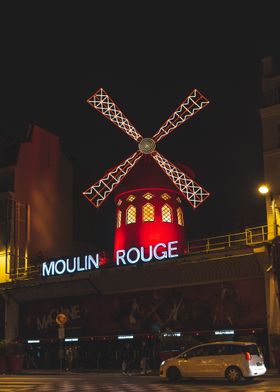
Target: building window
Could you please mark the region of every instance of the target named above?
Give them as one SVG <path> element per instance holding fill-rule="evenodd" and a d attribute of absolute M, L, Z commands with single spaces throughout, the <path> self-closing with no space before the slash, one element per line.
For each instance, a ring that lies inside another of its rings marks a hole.
<path fill-rule="evenodd" d="M 136 207 L 135 207 L 131 205 L 129 206 L 128 207 L 126 211 L 126 224 L 136 223 Z"/>
<path fill-rule="evenodd" d="M 179 206 L 177 209 L 177 217 L 178 223 L 180 226 L 184 226 L 184 219 L 182 210 Z"/>
<path fill-rule="evenodd" d="M 121 210 L 117 210 L 117 227 L 118 229 L 121 225 L 121 217 L 122 213 Z"/>
<path fill-rule="evenodd" d="M 142 216 L 143 222 L 150 222 L 154 221 L 155 217 L 154 219 L 155 213 L 155 209 L 153 205 L 149 203 L 147 203 L 143 206 L 142 211 Z"/>
<path fill-rule="evenodd" d="M 172 221 L 172 211 L 171 207 L 167 204 L 163 205 L 163 206 L 161 210 L 162 212 L 162 220 L 163 222 L 167 222 L 171 223 Z"/>
<path fill-rule="evenodd" d="M 130 202 L 133 202 L 134 201 L 136 197 L 135 196 L 131 194 L 130 196 L 129 194 L 129 196 L 126 200 Z"/>
<path fill-rule="evenodd" d="M 167 193 L 165 193 L 161 195 L 162 199 L 167 200 L 171 198 Z"/>
<path fill-rule="evenodd" d="M 147 193 L 143 195 L 144 198 L 148 200 L 152 199 L 154 197 L 151 193 Z"/>

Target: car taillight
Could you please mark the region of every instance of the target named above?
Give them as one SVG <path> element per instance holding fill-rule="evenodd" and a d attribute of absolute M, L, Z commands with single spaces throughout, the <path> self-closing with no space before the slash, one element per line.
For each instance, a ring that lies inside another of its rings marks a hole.
<path fill-rule="evenodd" d="M 245 359 L 248 361 L 250 361 L 251 357 L 251 354 L 249 352 L 245 352 Z"/>

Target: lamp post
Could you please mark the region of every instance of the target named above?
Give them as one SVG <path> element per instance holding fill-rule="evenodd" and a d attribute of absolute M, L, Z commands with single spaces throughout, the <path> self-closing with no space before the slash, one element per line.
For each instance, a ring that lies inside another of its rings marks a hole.
<path fill-rule="evenodd" d="M 263 195 L 269 195 L 271 203 L 272 212 L 273 220 L 273 233 L 274 239 L 278 234 L 278 228 L 276 212 L 276 204 L 274 196 L 270 189 L 268 185 L 264 184 L 258 188 L 259 193 L 260 193 Z"/>

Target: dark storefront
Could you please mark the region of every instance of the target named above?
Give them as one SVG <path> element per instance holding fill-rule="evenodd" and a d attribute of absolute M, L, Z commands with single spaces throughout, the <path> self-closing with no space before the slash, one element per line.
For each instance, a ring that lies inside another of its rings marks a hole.
<path fill-rule="evenodd" d="M 152 360 L 153 366 L 158 366 L 162 355 L 161 351 L 174 349 L 178 351 L 199 342 L 229 338 L 229 336 L 215 335 L 215 331 L 233 331 L 234 335 L 230 335 L 230 339 L 248 338 L 256 340 L 263 346 L 265 352 L 266 342 L 266 312 L 263 279 L 249 279 L 229 282 L 208 284 L 194 286 L 109 295 L 91 295 L 21 303 L 20 308 L 20 337 L 24 340 L 40 340 L 40 343 L 28 344 L 29 349 L 35 353 L 38 367 L 52 367 L 58 363 L 58 327 L 55 321 L 56 315 L 62 312 L 68 315 L 68 321 L 65 327 L 65 337 L 74 339 L 63 344 L 75 346 L 79 353 L 79 367 L 92 368 L 104 367 L 109 368 L 120 366 L 120 355 L 125 339 L 118 339 L 124 335 L 132 335 L 131 343 L 134 349 L 134 355 L 136 363 L 141 340 L 147 340 L 151 349 Z"/>

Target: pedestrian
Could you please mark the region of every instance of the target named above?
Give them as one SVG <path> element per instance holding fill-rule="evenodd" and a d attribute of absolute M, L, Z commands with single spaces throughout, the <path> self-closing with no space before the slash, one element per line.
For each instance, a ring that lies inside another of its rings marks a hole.
<path fill-rule="evenodd" d="M 73 367 L 74 354 L 73 356 L 73 350 L 71 346 L 67 347 L 66 346 L 65 353 L 65 370 L 67 371 L 71 371 Z"/>
<path fill-rule="evenodd" d="M 34 369 L 38 368 L 38 366 L 35 360 L 35 353 L 33 348 L 31 347 L 27 352 L 26 368 L 29 369 Z"/>
<path fill-rule="evenodd" d="M 150 364 L 150 351 L 148 346 L 147 345 L 146 341 L 142 341 L 141 347 L 140 350 L 140 362 L 141 374 L 145 375 L 151 373 Z"/>
<path fill-rule="evenodd" d="M 133 354 L 132 349 L 129 343 L 130 342 L 126 342 L 122 353 L 122 370 L 123 374 L 130 375 L 132 375 L 132 366 Z"/>

